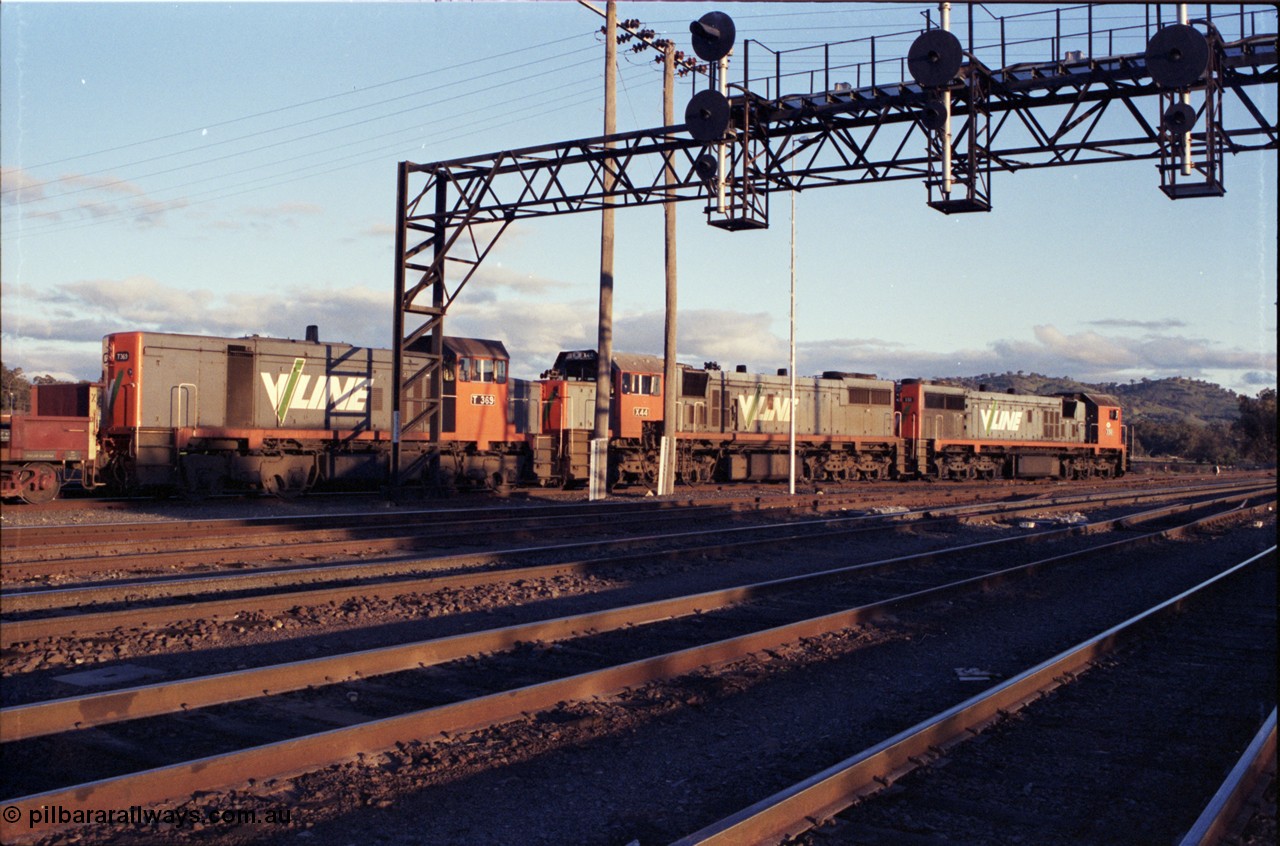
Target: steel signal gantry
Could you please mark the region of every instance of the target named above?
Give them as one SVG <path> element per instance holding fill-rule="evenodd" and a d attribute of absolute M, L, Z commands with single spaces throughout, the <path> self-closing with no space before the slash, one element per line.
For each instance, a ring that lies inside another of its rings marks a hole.
<path fill-rule="evenodd" d="M 1053 59 L 1004 65 L 1005 43 L 979 48 L 971 33 L 955 67 L 953 42 L 937 30 L 913 33 L 918 51 L 895 60 L 891 76 L 870 38 L 872 62 L 838 69 L 856 81 L 830 84 L 831 65 L 804 76 L 827 83 L 815 91 L 781 94 L 795 80 L 782 74 L 778 54 L 750 40 L 742 48 L 743 79 L 727 96 L 728 120 L 719 138 L 698 120 L 721 123 L 717 113 L 682 124 L 423 164 L 402 161 L 398 170 L 394 332 L 397 379 L 391 400 L 395 425 L 440 437 L 442 330 L 445 314 L 512 221 L 614 208 L 702 200 L 710 225 L 733 230 L 767 227 L 770 193 L 873 182 L 921 180 L 932 208 L 948 213 L 990 210 L 990 173 L 1112 162 L 1158 161 L 1162 189 L 1172 199 L 1221 195 L 1223 154 L 1280 149 L 1277 121 L 1249 97 L 1249 89 L 1280 83 L 1274 8 L 1265 13 L 1263 34 L 1243 29 L 1231 40 L 1209 19 L 1160 26 L 1158 21 L 1145 25 L 1146 49 L 1093 56 L 1097 45 L 1112 45 L 1123 32 L 1093 28 L 1091 6 L 1088 31 L 1076 34 L 1090 49 L 1059 54 L 1061 33 L 1052 37 Z M 752 46 L 774 69 L 772 74 L 751 76 Z M 427 364 L 413 373 L 403 371 L 403 354 L 427 354 Z M 662 164 L 668 155 L 674 160 L 675 182 L 666 180 Z M 957 129 L 943 146 L 941 126 L 953 119 Z M 718 146 L 726 149 L 726 167 L 716 168 Z M 1201 38 L 1208 54 L 1202 70 L 1197 57 Z M 417 468 L 401 468 L 396 450 L 394 478 Z M 1204 99 L 1198 110 L 1188 104 L 1191 92 Z M 722 188 L 727 202 L 710 202 Z"/>

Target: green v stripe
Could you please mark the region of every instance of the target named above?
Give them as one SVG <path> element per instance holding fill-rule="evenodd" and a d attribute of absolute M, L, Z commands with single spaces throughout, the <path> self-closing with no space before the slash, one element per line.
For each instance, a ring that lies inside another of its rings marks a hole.
<path fill-rule="evenodd" d="M 289 409 L 305 362 L 304 358 L 295 358 L 293 366 L 283 391 L 278 399 L 276 410 L 278 423 L 282 425 Z"/>

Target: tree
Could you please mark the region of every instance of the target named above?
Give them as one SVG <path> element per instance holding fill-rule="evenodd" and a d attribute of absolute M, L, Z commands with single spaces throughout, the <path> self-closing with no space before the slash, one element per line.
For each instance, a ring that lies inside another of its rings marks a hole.
<path fill-rule="evenodd" d="M 1196 440 L 1197 429 L 1185 421 L 1165 422 L 1150 420 L 1140 420 L 1133 426 L 1139 454 L 1145 454 L 1151 456 L 1187 456 Z"/>
<path fill-rule="evenodd" d="M 1231 426 L 1241 458 L 1264 463 L 1276 462 L 1277 436 L 1277 391 L 1268 387 L 1259 392 L 1256 399 L 1245 396 L 1239 397 L 1239 417 Z"/>
<path fill-rule="evenodd" d="M 1238 463 L 1239 455 L 1230 429 L 1225 423 L 1215 423 L 1197 428 L 1186 456 L 1200 463 L 1226 465 Z"/>
<path fill-rule="evenodd" d="M 0 361 L 0 406 L 5 413 L 12 411 L 25 412 L 30 410 L 30 398 L 31 384 L 24 375 L 21 367 L 11 370 Z"/>

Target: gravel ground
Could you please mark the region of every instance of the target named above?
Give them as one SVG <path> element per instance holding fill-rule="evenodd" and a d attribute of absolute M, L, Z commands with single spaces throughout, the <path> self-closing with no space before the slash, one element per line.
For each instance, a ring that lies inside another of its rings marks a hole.
<path fill-rule="evenodd" d="M 973 694 L 975 688 L 955 674 L 956 667 L 980 667 L 998 678 L 1010 675 L 1275 542 L 1273 520 L 1262 528 L 1131 551 L 1102 563 L 1067 567 L 1032 581 L 904 614 L 897 618 L 762 654 L 718 671 L 701 673 L 590 702 L 564 704 L 553 712 L 444 741 L 410 742 L 393 752 L 276 784 L 200 797 L 202 806 L 291 812 L 289 825 L 253 824 L 95 832 L 83 842 L 137 843 L 174 842 L 353 844 L 407 843 L 594 844 L 662 843 L 697 829 Z M 50 842 L 73 842 L 61 835 Z"/>

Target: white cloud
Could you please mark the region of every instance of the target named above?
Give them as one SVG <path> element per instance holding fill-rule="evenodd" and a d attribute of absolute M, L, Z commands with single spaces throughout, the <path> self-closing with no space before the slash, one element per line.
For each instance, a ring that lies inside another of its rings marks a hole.
<path fill-rule="evenodd" d="M 96 351 L 102 334 L 137 329 L 235 337 L 249 334 L 301 338 L 307 325 L 318 324 L 322 339 L 380 347 L 391 346 L 391 291 L 359 284 L 336 289 L 300 287 L 255 293 L 183 289 L 144 275 L 117 279 L 94 279 L 49 286 L 29 284 L 4 286 L 3 326 L 6 364 L 34 373 L 56 370 L 93 378 L 97 372 Z M 875 373 L 884 378 L 961 376 L 1018 370 L 1099 382 L 1174 376 L 1211 379 L 1248 394 L 1275 383 L 1275 350 L 1252 351 L 1165 331 L 1134 337 L 1100 331 L 1066 332 L 1053 325 L 1039 325 L 1026 337 L 1003 338 L 976 349 L 921 349 L 874 337 L 837 338 L 803 341 L 798 345 L 798 373 L 813 374 L 828 370 Z M 564 350 L 596 347 L 598 302 L 591 296 L 553 302 L 546 292 L 568 288 L 554 280 L 513 273 L 496 267 L 485 270 L 455 303 L 445 323 L 449 334 L 500 339 L 508 346 L 514 375 L 534 379 Z M 785 326 L 775 328 L 773 318 L 762 312 L 697 309 L 679 315 L 679 360 L 696 365 L 715 360 L 727 369 L 741 363 L 760 373 L 787 365 Z M 662 310 L 615 314 L 614 348 L 620 351 L 661 353 L 664 321 Z"/>
<path fill-rule="evenodd" d="M 37 202 L 45 198 L 44 183 L 28 174 L 24 169 L 11 167 L 0 167 L 0 197 L 5 205 Z"/>
<path fill-rule="evenodd" d="M 38 180 L 20 168 L 5 168 L 0 175 L 3 201 L 14 213 L 6 225 L 15 225 L 19 220 L 24 225 L 34 225 L 39 231 L 44 224 L 72 223 L 85 220 L 98 221 L 120 218 L 145 228 L 161 224 L 166 213 L 189 205 L 185 198 L 162 200 L 152 197 L 137 183 L 105 175 L 68 173 L 51 180 Z"/>

